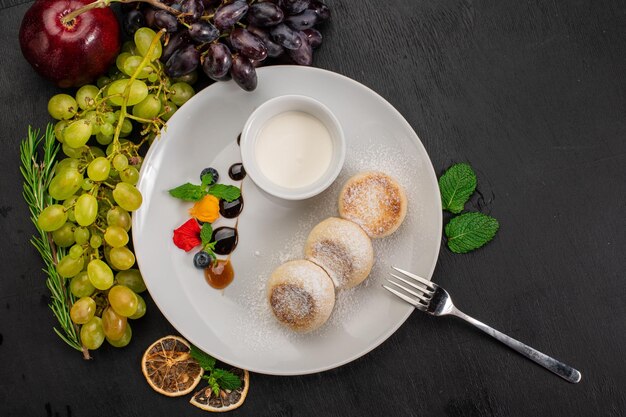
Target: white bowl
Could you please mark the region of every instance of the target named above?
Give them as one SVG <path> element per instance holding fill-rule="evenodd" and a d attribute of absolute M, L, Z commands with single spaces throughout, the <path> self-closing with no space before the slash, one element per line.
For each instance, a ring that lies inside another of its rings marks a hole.
<path fill-rule="evenodd" d="M 307 96 L 297 95 L 284 95 L 269 100 L 260 105 L 250 116 L 244 126 L 240 141 L 242 161 L 247 173 L 257 186 L 271 195 L 288 200 L 303 200 L 319 194 L 329 187 L 339 175 L 345 159 L 346 147 L 345 138 L 339 121 L 327 107 L 318 101 Z M 301 111 L 315 117 L 323 123 L 330 134 L 333 149 L 330 163 L 323 175 L 314 182 L 302 187 L 292 188 L 281 186 L 272 181 L 260 170 L 255 154 L 255 149 L 259 132 L 269 119 L 275 116 L 288 111 Z"/>

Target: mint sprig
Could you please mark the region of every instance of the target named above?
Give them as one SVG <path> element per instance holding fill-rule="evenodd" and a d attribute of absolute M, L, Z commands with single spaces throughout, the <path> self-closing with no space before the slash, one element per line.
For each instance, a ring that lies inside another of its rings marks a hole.
<path fill-rule="evenodd" d="M 195 202 L 200 200 L 204 197 L 209 194 L 229 202 L 233 201 L 241 196 L 241 190 L 237 187 L 232 185 L 218 184 L 214 184 L 212 174 L 205 174 L 201 180 L 201 184 L 197 185 L 189 183 L 184 184 L 169 190 L 170 195 L 181 200 Z"/>
<path fill-rule="evenodd" d="M 212 225 L 207 222 L 202 225 L 200 236 L 202 242 L 202 246 L 203 250 L 209 254 L 214 261 L 216 257 L 214 251 L 216 242 L 212 240 L 213 236 L 213 232 Z"/>
<path fill-rule="evenodd" d="M 445 233 L 447 237 L 447 244 L 451 251 L 455 253 L 466 253 L 481 247 L 492 240 L 499 228 L 499 222 L 494 218 L 479 212 L 468 212 L 451 219 L 445 228 Z"/>
<path fill-rule="evenodd" d="M 240 388 L 242 384 L 241 379 L 236 375 L 229 371 L 219 368 L 215 368 L 216 359 L 202 351 L 193 345 L 191 345 L 190 354 L 209 375 L 203 375 L 202 378 L 206 380 L 216 396 L 219 395 L 220 389 L 233 390 Z"/>
<path fill-rule="evenodd" d="M 440 177 L 439 182 L 442 204 L 442 208 L 456 214 L 460 213 L 469 199 L 476 189 L 477 181 L 476 175 L 470 165 L 466 163 L 458 163 L 453 165 Z"/>

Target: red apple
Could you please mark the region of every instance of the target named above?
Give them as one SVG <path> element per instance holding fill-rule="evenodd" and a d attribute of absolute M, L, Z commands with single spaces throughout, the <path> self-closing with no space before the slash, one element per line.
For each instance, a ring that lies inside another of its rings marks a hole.
<path fill-rule="evenodd" d="M 66 23 L 62 22 L 62 17 L 92 1 L 90 0 L 37 0 L 26 13 L 22 21 L 19 36 L 21 49 L 25 58 L 41 76 L 64 88 L 83 85 L 92 81 L 104 73 L 114 61 L 120 49 L 120 28 L 114 12 L 109 7 L 92 9 L 83 13 Z"/>

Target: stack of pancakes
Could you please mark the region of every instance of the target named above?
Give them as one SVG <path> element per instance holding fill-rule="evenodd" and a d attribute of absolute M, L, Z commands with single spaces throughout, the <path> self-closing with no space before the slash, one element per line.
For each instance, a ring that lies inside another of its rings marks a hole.
<path fill-rule="evenodd" d="M 317 329 L 327 321 L 333 309 L 335 300 L 335 291 L 351 288 L 358 285 L 368 277 L 374 262 L 374 254 L 371 239 L 385 237 L 395 232 L 404 220 L 407 210 L 407 198 L 404 190 L 396 180 L 382 172 L 366 172 L 356 175 L 347 181 L 340 193 L 338 206 L 340 218 L 331 217 L 322 221 L 313 228 L 306 241 L 304 252 L 306 260 L 290 261 L 277 268 L 272 274 L 268 283 L 268 300 L 274 314 L 279 321 L 295 331 L 307 332 Z"/>

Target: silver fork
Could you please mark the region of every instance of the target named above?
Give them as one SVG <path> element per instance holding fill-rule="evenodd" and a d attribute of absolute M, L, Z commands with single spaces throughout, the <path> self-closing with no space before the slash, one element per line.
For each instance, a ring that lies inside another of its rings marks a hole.
<path fill-rule="evenodd" d="M 388 279 L 388 282 L 401 289 L 404 293 L 383 284 L 384 288 L 412 305 L 417 309 L 431 315 L 437 316 L 452 315 L 462 319 L 540 365 L 571 383 L 578 383 L 581 379 L 581 373 L 577 370 L 545 354 L 512 338 L 465 314 L 455 307 L 448 292 L 434 283 L 409 272 L 403 270 L 396 267 L 391 267 L 396 271 L 411 279 L 411 281 L 392 273 L 390 275 L 407 285 L 403 285 Z"/>

